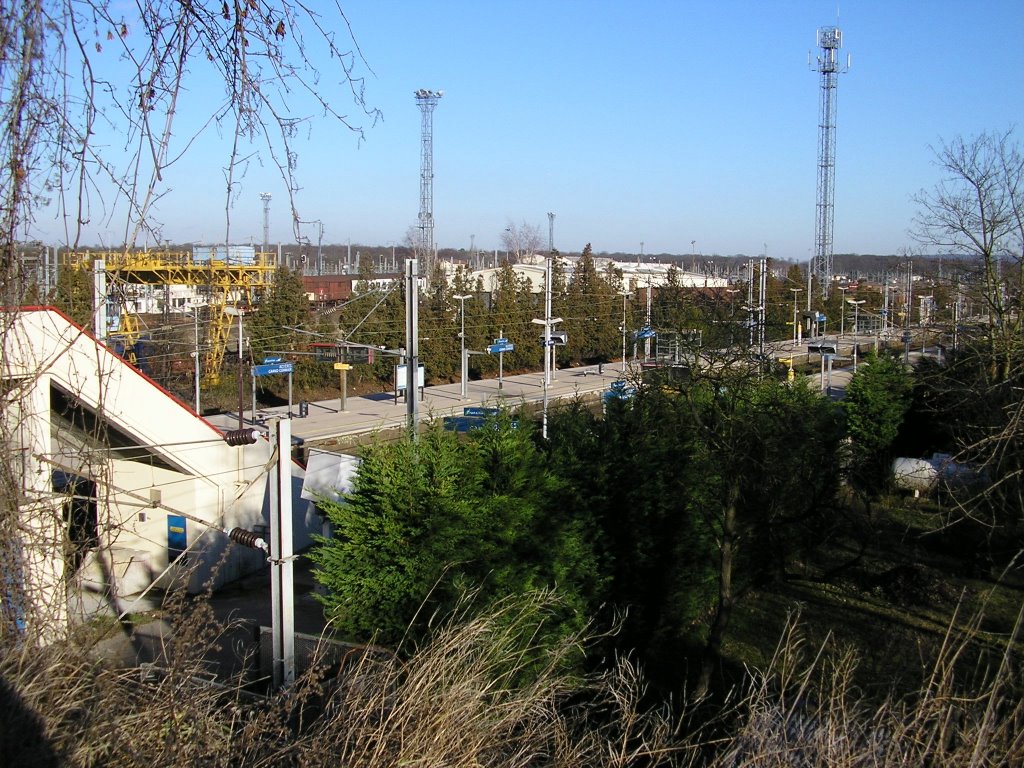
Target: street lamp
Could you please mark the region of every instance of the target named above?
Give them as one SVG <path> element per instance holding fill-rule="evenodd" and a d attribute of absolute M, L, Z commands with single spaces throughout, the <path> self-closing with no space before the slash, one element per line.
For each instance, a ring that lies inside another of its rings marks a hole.
<path fill-rule="evenodd" d="M 624 291 L 619 292 L 623 299 L 623 305 L 622 324 L 621 328 L 622 332 L 622 355 L 621 370 L 624 375 L 626 371 L 626 321 L 627 299 L 632 297 L 631 293 Z"/>
<path fill-rule="evenodd" d="M 865 300 L 846 299 L 846 303 L 853 305 L 855 309 L 854 326 L 853 335 L 854 333 L 855 338 L 859 330 L 859 306 L 865 303 Z"/>
<path fill-rule="evenodd" d="M 840 338 L 844 337 L 845 325 L 845 294 L 847 287 L 843 286 L 839 286 L 839 290 L 841 291 L 841 300 L 840 305 L 841 321 Z"/>
<path fill-rule="evenodd" d="M 856 373 L 857 367 L 857 346 L 856 339 L 859 328 L 859 306 L 865 303 L 865 300 L 846 299 L 846 302 L 854 306 L 855 310 L 854 325 L 854 342 L 853 347 L 854 369 L 854 373 Z"/>
<path fill-rule="evenodd" d="M 465 300 L 472 298 L 472 295 L 457 295 L 452 297 L 460 302 L 460 329 L 461 355 L 460 359 L 461 369 L 461 396 L 463 400 L 468 400 L 468 357 L 466 353 L 465 336 Z"/>
<path fill-rule="evenodd" d="M 793 339 L 794 349 L 799 343 L 799 328 L 797 315 L 798 311 L 797 302 L 798 294 L 804 290 L 801 288 L 790 288 L 794 298 L 793 309 Z"/>
<path fill-rule="evenodd" d="M 543 346 L 544 356 L 543 401 L 542 430 L 542 437 L 546 440 L 548 436 L 547 429 L 548 389 L 551 382 L 551 367 L 552 359 L 548 352 L 553 345 L 551 337 L 551 330 L 553 325 L 563 322 L 562 318 L 551 318 L 551 261 L 553 254 L 549 253 L 546 260 L 545 318 L 541 319 L 531 319 L 532 323 L 544 326 Z"/>

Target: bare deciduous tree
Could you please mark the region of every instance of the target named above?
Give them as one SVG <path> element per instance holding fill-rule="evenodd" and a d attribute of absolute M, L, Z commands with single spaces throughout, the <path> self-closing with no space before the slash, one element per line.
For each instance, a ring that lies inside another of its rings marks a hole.
<path fill-rule="evenodd" d="M 970 139 L 958 138 L 934 150 L 937 164 L 946 177 L 932 190 L 919 192 L 914 198 L 919 207 L 912 233 L 920 243 L 941 252 L 972 258 L 975 268 L 973 283 L 986 310 L 987 341 L 994 378 L 1006 379 L 1015 348 L 1021 343 L 1021 322 L 1020 303 L 1024 280 L 1024 157 L 1011 129 L 1003 134 L 985 133 Z"/>
<path fill-rule="evenodd" d="M 501 238 L 504 249 L 509 253 L 509 260 L 513 263 L 520 263 L 524 257 L 541 252 L 543 245 L 543 240 L 539 226 L 529 224 L 524 220 L 518 225 L 510 219 L 502 234 Z"/>
<path fill-rule="evenodd" d="M 47 462 L 47 446 L 27 446 L 19 425 L 45 405 L 31 400 L 40 376 L 13 369 L 9 353 L 17 308 L 34 289 L 30 274 L 22 268 L 19 240 L 31 235 L 42 212 L 64 223 L 60 246 L 76 249 L 90 224 L 117 231 L 122 248 L 163 239 L 158 202 L 172 191 L 169 172 L 203 140 L 219 141 L 224 151 L 221 167 L 211 169 L 211 185 L 224 180 L 224 241 L 231 242 L 231 211 L 247 166 L 257 162 L 277 167 L 288 193 L 296 227 L 299 219 L 295 206 L 299 141 L 318 118 L 362 135 L 361 123 L 375 120 L 379 113 L 365 102 L 361 71 L 366 64 L 338 3 L 309 4 L 298 0 L 233 0 L 229 2 L 162 0 L 128 5 L 107 0 L 27 0 L 0 8 L 0 164 L 0 322 L 4 353 L 0 359 L 0 451 L 0 580 L 6 587 L 0 610 L 0 638 L 14 625 L 60 627 L 61 610 L 50 614 L 40 600 L 12 598 L 33 551 L 60 552 L 67 536 L 59 502 L 53 500 L 43 469 L 27 488 L 25 461 Z M 339 104 L 349 99 L 359 117 L 349 117 Z M 348 91 L 344 99 L 334 99 L 338 83 Z M 21 615 L 36 610 L 40 617 Z"/>
<path fill-rule="evenodd" d="M 935 150 L 937 164 L 946 176 L 932 191 L 923 191 L 914 198 L 920 207 L 913 234 L 926 246 L 969 258 L 970 270 L 961 289 L 972 294 L 985 310 L 981 330 L 951 356 L 950 365 L 932 380 L 932 385 L 952 427 L 962 458 L 977 467 L 985 479 L 982 489 L 967 500 L 962 509 L 1000 530 L 1000 540 L 1024 530 L 1024 450 L 1024 400 L 1019 396 L 1024 373 L 1024 337 L 1022 331 L 1021 299 L 1024 294 L 1024 156 L 1012 130 L 1001 133 L 985 133 L 971 139 L 957 138 Z"/>
<path fill-rule="evenodd" d="M 294 221 L 298 141 L 314 119 L 324 117 L 362 136 L 361 123 L 343 112 L 323 87 L 328 78 L 345 86 L 361 118 L 376 120 L 378 111 L 367 106 L 359 70 L 364 62 L 340 5 L 313 6 L 288 0 L 185 3 L 161 0 L 134 6 L 137 16 L 125 16 L 125 8 L 108 0 L 31 0 L 6 8 L 0 18 L 0 96 L 5 127 L 0 144 L 5 170 L 0 183 L 4 260 L 12 261 L 11 245 L 29 229 L 39 205 L 49 203 L 64 222 L 64 243 L 74 248 L 87 224 L 99 222 L 123 235 L 123 244 L 129 248 L 144 239 L 162 240 L 161 223 L 154 218 L 157 201 L 169 191 L 166 173 L 190 151 L 201 134 L 217 134 L 227 147 L 221 172 L 225 193 L 225 241 L 230 242 L 231 208 L 247 166 L 257 162 L 276 166 L 289 193 Z M 210 104 L 208 83 L 220 84 L 221 96 Z"/>

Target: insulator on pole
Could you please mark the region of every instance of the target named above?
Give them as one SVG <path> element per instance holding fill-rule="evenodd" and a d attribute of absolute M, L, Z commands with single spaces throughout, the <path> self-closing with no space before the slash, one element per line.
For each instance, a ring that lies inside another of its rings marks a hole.
<path fill-rule="evenodd" d="M 262 537 L 255 533 L 242 528 L 236 527 L 229 532 L 229 539 L 235 542 L 246 547 L 268 551 L 268 544 Z"/>
<path fill-rule="evenodd" d="M 240 429 L 230 430 L 224 433 L 224 439 L 227 444 L 231 446 L 237 446 L 247 444 L 253 444 L 257 442 L 259 431 L 254 428 L 248 428 L 246 429 Z"/>

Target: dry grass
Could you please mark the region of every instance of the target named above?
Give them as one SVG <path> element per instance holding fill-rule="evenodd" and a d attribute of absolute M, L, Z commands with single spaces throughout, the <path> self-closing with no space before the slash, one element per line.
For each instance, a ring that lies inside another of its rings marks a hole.
<path fill-rule="evenodd" d="M 1019 659 L 1012 654 L 1021 629 L 1020 618 L 996 669 L 972 670 L 971 680 L 959 680 L 965 671 L 959 661 L 978 629 L 978 619 L 959 632 L 949 630 L 929 677 L 915 695 L 875 702 L 859 694 L 852 681 L 857 660 L 849 651 L 830 656 L 824 647 L 809 661 L 794 624 L 790 624 L 767 673 L 752 674 L 749 689 L 740 707 L 744 714 L 739 727 L 731 734 L 729 745 L 710 765 L 766 768 L 800 766 L 874 767 L 919 766 L 958 768 L 966 766 L 1011 766 L 1024 764 L 1024 706 L 1021 699 L 1024 684 Z"/>
<path fill-rule="evenodd" d="M 210 684 L 203 656 L 220 643 L 221 633 L 204 604 L 181 609 L 175 621 L 176 632 L 159 670 L 119 669 L 90 659 L 82 645 L 58 644 L 36 649 L 8 648 L 0 660 L 4 701 L 1 748 L 7 765 L 127 766 L 187 765 L 391 767 L 485 766 L 492 768 L 547 766 L 613 767 L 670 765 L 743 766 L 1013 766 L 1024 762 L 1024 716 L 1020 662 L 1008 649 L 994 669 L 972 671 L 971 681 L 962 681 L 959 659 L 978 623 L 958 634 L 951 631 L 918 695 L 869 704 L 852 683 L 856 659 L 848 653 L 832 653 L 828 645 L 811 654 L 791 621 L 767 670 L 750 673 L 746 686 L 725 703 L 681 702 L 677 708 L 647 706 L 643 676 L 633 664 L 621 659 L 600 676 L 575 673 L 588 636 L 572 637 L 552 647 L 543 636 L 553 597 L 532 594 L 475 614 L 469 609 L 434 628 L 430 641 L 400 657 L 384 651 L 353 653 L 343 664 L 313 666 L 288 690 L 269 697 L 247 695 L 242 684 Z M 1020 622 L 1006 648 L 1015 648 Z"/>

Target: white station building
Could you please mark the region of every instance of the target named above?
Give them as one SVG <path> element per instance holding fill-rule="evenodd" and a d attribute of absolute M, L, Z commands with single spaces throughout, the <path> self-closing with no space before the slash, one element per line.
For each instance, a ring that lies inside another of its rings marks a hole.
<path fill-rule="evenodd" d="M 227 535 L 235 527 L 263 535 L 268 531 L 275 451 L 264 434 L 253 444 L 228 446 L 222 432 L 127 363 L 57 309 L 35 308 L 0 312 L 5 331 L 2 355 L 3 435 L 15 460 L 11 470 L 18 487 L 20 573 L 8 577 L 4 599 L 8 620 L 26 621 L 44 605 L 48 611 L 45 622 L 73 620 L 93 613 L 130 610 L 151 589 L 177 585 L 193 591 L 223 584 L 264 566 L 265 552 L 234 544 Z M 314 504 L 302 498 L 303 468 L 288 457 L 291 490 L 294 549 L 311 544 L 310 534 L 322 530 Z"/>

